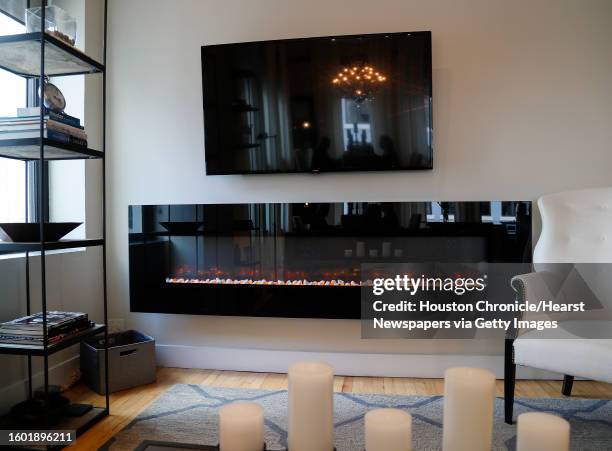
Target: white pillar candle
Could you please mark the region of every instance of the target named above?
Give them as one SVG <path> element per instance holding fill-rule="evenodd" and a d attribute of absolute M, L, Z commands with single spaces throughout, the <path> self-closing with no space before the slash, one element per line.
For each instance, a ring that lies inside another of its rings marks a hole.
<path fill-rule="evenodd" d="M 570 440 L 570 424 L 562 418 L 551 414 L 538 412 L 530 412 L 518 415 L 517 426 L 517 451 L 568 451 Z"/>
<path fill-rule="evenodd" d="M 365 242 L 360 242 L 359 240 L 356 244 L 356 256 L 359 257 L 364 257 L 365 255 Z"/>
<path fill-rule="evenodd" d="M 412 418 L 410 414 L 402 410 L 389 408 L 370 410 L 365 416 L 365 451 L 411 451 L 411 443 L 412 437 L 411 428 Z"/>
<path fill-rule="evenodd" d="M 220 451 L 262 451 L 264 446 L 264 422 L 263 409 L 260 405 L 253 403 L 237 402 L 223 406 L 219 411 L 219 437 Z"/>
<path fill-rule="evenodd" d="M 383 257 L 389 257 L 391 254 L 391 242 L 383 242 L 382 245 L 382 253 Z"/>
<path fill-rule="evenodd" d="M 325 363 L 309 362 L 292 364 L 289 369 L 289 404 L 288 451 L 332 451 L 334 446 L 333 403 L 333 368 Z"/>
<path fill-rule="evenodd" d="M 443 451 L 491 451 L 492 433 L 495 390 L 495 375 L 488 370 L 475 368 L 459 368 L 450 368 L 445 372 L 443 426 Z"/>

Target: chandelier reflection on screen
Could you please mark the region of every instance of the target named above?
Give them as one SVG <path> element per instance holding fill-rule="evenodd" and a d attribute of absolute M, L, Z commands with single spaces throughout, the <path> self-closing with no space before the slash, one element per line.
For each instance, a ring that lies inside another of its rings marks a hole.
<path fill-rule="evenodd" d="M 342 68 L 332 80 L 332 84 L 342 91 L 344 96 L 353 99 L 358 105 L 366 101 L 373 100 L 375 92 L 387 81 L 387 77 L 378 71 L 371 65 L 354 65 Z"/>

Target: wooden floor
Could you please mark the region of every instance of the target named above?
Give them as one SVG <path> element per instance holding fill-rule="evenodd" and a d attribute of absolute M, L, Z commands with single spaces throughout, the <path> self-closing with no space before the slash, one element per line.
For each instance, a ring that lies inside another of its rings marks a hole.
<path fill-rule="evenodd" d="M 111 395 L 111 415 L 103 420 L 78 439 L 69 449 L 73 451 L 80 450 L 95 450 L 118 432 L 171 385 L 181 383 L 198 384 L 210 386 L 276 390 L 287 388 L 287 374 L 237 372 L 170 368 L 159 368 L 156 383 L 119 392 Z M 433 379 L 364 377 L 343 377 L 339 376 L 335 378 L 334 390 L 344 392 L 413 395 L 443 395 L 443 379 Z M 561 397 L 561 381 L 517 381 L 516 397 Z M 575 381 L 572 397 L 603 399 L 612 399 L 612 384 L 587 381 Z M 77 385 L 66 394 L 75 402 L 86 402 L 103 405 L 104 398 L 94 394 L 82 385 Z M 503 396 L 503 381 L 497 381 L 498 396 Z"/>

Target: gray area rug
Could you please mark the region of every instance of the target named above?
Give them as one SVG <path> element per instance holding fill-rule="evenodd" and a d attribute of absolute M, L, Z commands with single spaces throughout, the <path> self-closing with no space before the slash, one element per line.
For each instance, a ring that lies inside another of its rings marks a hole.
<path fill-rule="evenodd" d="M 154 440 L 206 445 L 215 445 L 217 441 L 217 411 L 219 407 L 234 401 L 251 401 L 259 403 L 265 409 L 265 435 L 269 450 L 285 449 L 287 441 L 287 392 L 212 387 L 180 384 L 172 386 L 128 425 L 100 449 L 107 450 L 132 450 L 146 440 Z M 403 409 L 411 413 L 413 418 L 413 447 L 414 451 L 437 450 L 441 449 L 443 399 L 439 396 L 426 397 L 365 394 L 335 393 L 334 398 L 336 444 L 338 451 L 363 451 L 363 416 L 369 410 L 381 407 L 393 407 Z M 552 399 L 536 399 L 518 398 L 515 403 L 515 415 L 529 411 L 549 412 L 567 418 L 571 422 L 572 450 L 612 450 L 612 400 Z M 494 450 L 514 450 L 516 427 L 505 424 L 503 420 L 503 400 L 498 398 L 495 405 Z"/>

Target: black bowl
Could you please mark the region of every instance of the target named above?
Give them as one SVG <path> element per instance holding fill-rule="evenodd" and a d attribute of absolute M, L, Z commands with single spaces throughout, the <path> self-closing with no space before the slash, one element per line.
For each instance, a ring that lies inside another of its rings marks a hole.
<path fill-rule="evenodd" d="M 7 242 L 36 242 L 40 241 L 40 223 L 0 223 L 0 240 Z M 63 237 L 82 224 L 82 222 L 63 222 L 61 223 L 45 223 L 44 227 L 45 241 L 51 242 L 58 241 Z"/>
<path fill-rule="evenodd" d="M 196 234 L 200 228 L 204 225 L 204 222 L 196 221 L 167 221 L 158 223 L 161 225 L 170 233 L 176 235 L 187 235 Z"/>

